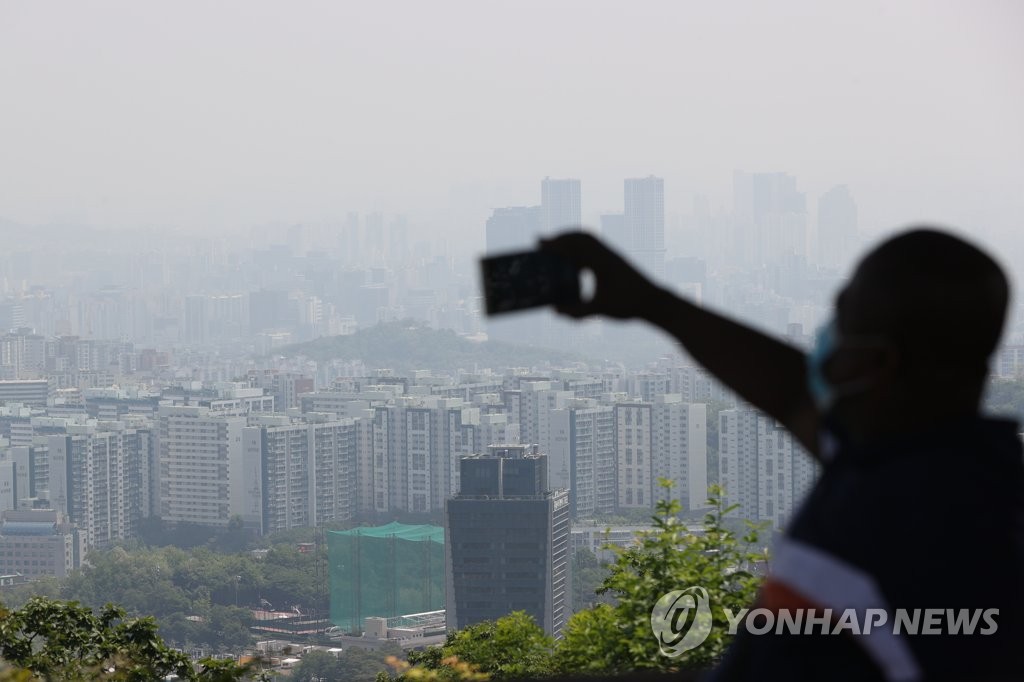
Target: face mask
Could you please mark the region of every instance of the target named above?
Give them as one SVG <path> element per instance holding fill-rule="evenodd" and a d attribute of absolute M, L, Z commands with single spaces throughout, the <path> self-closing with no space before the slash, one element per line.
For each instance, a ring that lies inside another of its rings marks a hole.
<path fill-rule="evenodd" d="M 825 365 L 835 352 L 837 332 L 834 318 L 818 329 L 813 347 L 807 358 L 807 376 L 808 388 L 813 402 L 820 413 L 825 414 L 832 406 L 836 398 L 834 387 L 825 376 L 824 371 Z"/>
<path fill-rule="evenodd" d="M 884 345 L 884 340 L 871 338 L 858 338 L 843 337 L 834 318 L 818 329 L 814 346 L 807 358 L 807 385 L 813 402 L 820 413 L 825 414 L 833 407 L 838 399 L 868 389 L 872 382 L 870 377 L 857 378 L 841 384 L 834 384 L 825 376 L 825 366 L 841 346 L 873 347 Z"/>

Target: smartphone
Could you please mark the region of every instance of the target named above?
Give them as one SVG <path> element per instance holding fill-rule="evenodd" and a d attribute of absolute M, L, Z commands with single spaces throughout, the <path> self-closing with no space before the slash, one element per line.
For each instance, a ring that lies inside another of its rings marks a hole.
<path fill-rule="evenodd" d="M 580 302 L 580 274 L 578 268 L 559 255 L 545 251 L 527 251 L 483 258 L 480 262 L 486 311 L 490 316 L 551 305 L 572 305 Z"/>

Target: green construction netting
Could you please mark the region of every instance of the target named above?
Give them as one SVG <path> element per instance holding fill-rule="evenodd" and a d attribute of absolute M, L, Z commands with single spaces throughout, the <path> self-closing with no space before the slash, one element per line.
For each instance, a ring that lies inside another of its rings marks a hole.
<path fill-rule="evenodd" d="M 349 631 L 362 631 L 364 619 L 368 617 L 390 617 L 437 610 L 445 608 L 444 552 L 444 531 L 442 527 L 423 525 L 408 525 L 395 522 L 382 526 L 328 532 L 327 536 L 330 585 L 330 615 L 332 623 Z"/>

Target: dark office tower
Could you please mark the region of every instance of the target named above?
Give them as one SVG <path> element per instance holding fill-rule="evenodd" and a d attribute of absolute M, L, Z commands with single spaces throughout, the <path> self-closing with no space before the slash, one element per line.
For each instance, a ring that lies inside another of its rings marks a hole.
<path fill-rule="evenodd" d="M 631 254 L 635 263 L 650 275 L 661 278 L 664 271 L 665 247 L 664 190 L 664 179 L 651 176 L 645 178 L 625 180 L 625 223 L 631 242 Z"/>
<path fill-rule="evenodd" d="M 857 250 L 858 244 L 857 224 L 858 218 L 857 207 L 848 187 L 843 184 L 831 189 L 820 197 L 818 204 L 818 247 L 819 263 L 827 267 L 838 268 L 843 266 Z"/>
<path fill-rule="evenodd" d="M 541 206 L 519 207 L 496 208 L 486 223 L 486 250 L 488 254 L 492 254 L 534 248 L 538 237 L 541 232 Z"/>
<path fill-rule="evenodd" d="M 573 179 L 559 179 L 543 178 L 541 190 L 542 227 L 543 233 L 547 235 L 577 227 L 581 224 L 581 184 L 579 180 Z"/>
<path fill-rule="evenodd" d="M 514 611 L 525 611 L 550 634 L 559 638 L 570 612 L 570 513 L 568 490 L 550 490 L 547 481 L 547 456 L 538 454 L 536 445 L 493 445 L 486 454 L 460 459 L 460 493 L 445 503 L 446 587 L 447 629 L 461 629 L 469 625 L 502 617 Z"/>
<path fill-rule="evenodd" d="M 631 236 L 629 231 L 626 226 L 625 214 L 619 213 L 614 214 L 602 214 L 600 217 L 600 230 L 602 239 L 613 248 L 623 253 L 627 253 L 632 250 Z"/>

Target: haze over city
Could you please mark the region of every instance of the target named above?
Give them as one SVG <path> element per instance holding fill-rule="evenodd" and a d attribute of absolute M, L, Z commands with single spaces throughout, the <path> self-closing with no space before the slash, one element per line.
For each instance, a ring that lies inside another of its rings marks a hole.
<path fill-rule="evenodd" d="M 1024 4 L 1015 0 L 697 2 L 577 0 L 42 2 L 0 0 L 0 675 L 89 680 L 106 671 L 139 679 L 240 680 L 280 674 L 292 680 L 543 679 L 656 671 L 725 681 L 866 679 L 884 668 L 892 679 L 1018 679 L 1024 635 L 1024 535 L 1024 300 L 1013 291 L 1024 269 Z M 799 640 L 800 650 L 750 624 L 798 610 L 823 629 L 863 620 L 849 594 L 883 614 L 942 614 L 940 638 L 886 630 Z"/>
<path fill-rule="evenodd" d="M 1024 11 L 1016 2 L 817 3 L 788 1 L 771 3 L 569 2 L 478 3 L 180 2 L 145 8 L 129 2 L 61 3 L 0 2 L 0 78 L 4 91 L 0 148 L 0 218 L 26 224 L 78 224 L 123 228 L 154 226 L 210 233 L 267 222 L 334 220 L 350 210 L 409 214 L 418 234 L 443 236 L 480 247 L 479 225 L 493 206 L 530 203 L 539 177 L 574 177 L 583 180 L 585 224 L 620 205 L 621 177 L 665 176 L 667 215 L 689 214 L 694 193 L 709 196 L 713 209 L 729 206 L 732 170 L 789 172 L 812 199 L 836 184 L 850 184 L 859 204 L 862 229 L 871 234 L 919 220 L 936 220 L 1008 248 L 1019 249 L 1014 233 L 1023 208 L 1024 87 L 1019 73 L 1024 54 L 1018 31 Z"/>

